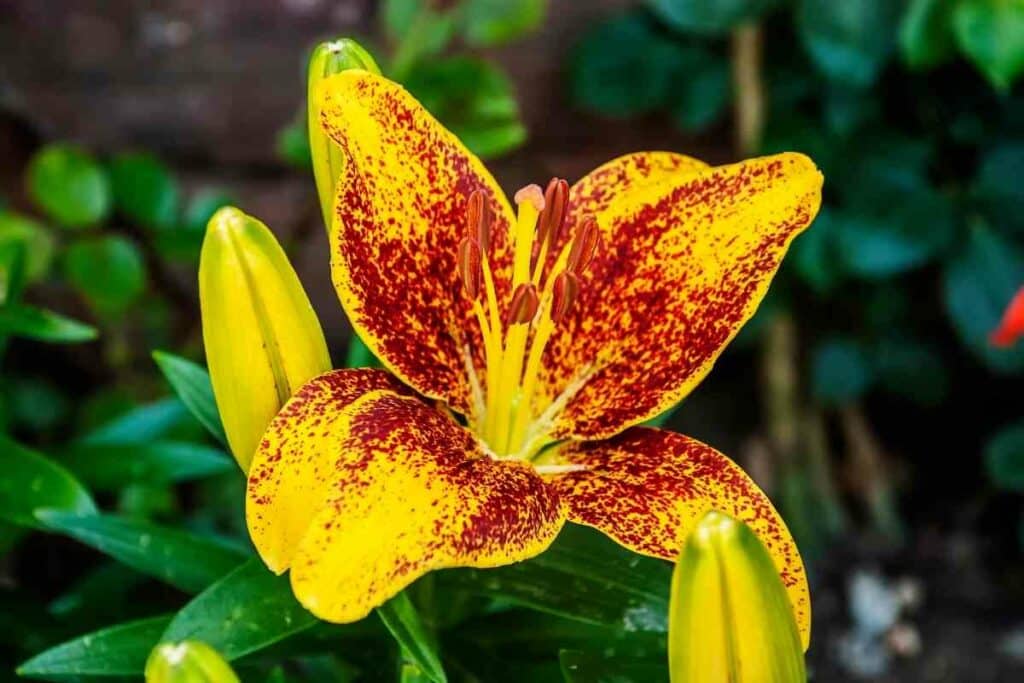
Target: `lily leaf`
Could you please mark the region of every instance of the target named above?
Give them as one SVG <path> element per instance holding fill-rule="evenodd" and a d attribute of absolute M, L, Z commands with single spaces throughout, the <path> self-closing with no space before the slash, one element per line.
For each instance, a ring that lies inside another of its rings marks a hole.
<path fill-rule="evenodd" d="M 155 351 L 152 356 L 174 391 L 201 424 L 222 444 L 228 443 L 217 407 L 209 374 L 203 367 L 193 362 L 170 353 L 162 351 Z"/>
<path fill-rule="evenodd" d="M 0 468 L 3 472 L 0 482 L 0 519 L 20 525 L 37 526 L 38 522 L 34 514 L 35 510 L 42 508 L 58 509 L 81 514 L 92 514 L 97 509 L 89 493 L 75 477 L 59 465 L 42 455 L 20 445 L 4 436 L 0 436 Z"/>
<path fill-rule="evenodd" d="M 859 2 L 835 2 L 831 0 L 800 0 L 797 10 L 797 24 L 805 48 L 820 71 L 830 79 L 861 87 L 868 87 L 874 82 L 896 45 L 896 33 L 903 3 L 898 0 L 875 0 Z"/>
<path fill-rule="evenodd" d="M 188 481 L 234 470 L 234 464 L 224 453 L 216 449 L 192 443 L 172 441 L 157 441 L 150 443 L 127 443 L 119 444 L 97 443 L 76 443 L 65 448 L 62 463 L 88 485 L 99 490 L 114 490 L 132 482 L 165 483 Z"/>
<path fill-rule="evenodd" d="M 95 224 L 107 217 L 111 204 L 111 191 L 109 181 L 99 164 L 88 153 L 73 145 L 53 144 L 43 148 L 32 159 L 27 170 L 27 186 L 32 199 L 57 223 L 70 228 L 80 228 Z"/>
<path fill-rule="evenodd" d="M 405 656 L 424 674 L 435 683 L 445 683 L 447 679 L 439 657 L 426 629 L 413 603 L 405 592 L 402 592 L 377 609 L 378 614 L 385 625 L 400 645 Z"/>
<path fill-rule="evenodd" d="M 118 444 L 141 443 L 176 436 L 181 432 L 196 428 L 197 424 L 181 401 L 174 397 L 169 397 L 127 411 L 97 426 L 80 439 L 80 442 L 92 444 Z"/>
<path fill-rule="evenodd" d="M 176 181 L 168 168 L 153 156 L 145 153 L 128 153 L 115 156 L 110 162 L 109 171 L 114 204 L 121 213 L 148 228 L 161 229 L 170 228 L 176 220 L 180 198 L 180 192 Z"/>
<path fill-rule="evenodd" d="M 198 592 L 219 579 L 243 562 L 246 557 L 243 553 L 224 544 L 183 531 L 156 525 L 149 522 L 110 515 L 95 515 L 83 516 L 51 510 L 40 510 L 35 515 L 48 530 L 65 534 L 137 570 L 188 592 Z"/>
<path fill-rule="evenodd" d="M 663 660 L 651 660 L 633 659 L 616 656 L 605 656 L 577 650 L 560 650 L 559 655 L 563 676 L 566 683 L 647 683 L 651 681 L 663 681 L 668 679 L 668 669 Z"/>
<path fill-rule="evenodd" d="M 74 343 L 94 340 L 97 336 L 97 330 L 93 327 L 48 310 L 25 304 L 9 304 L 0 308 L 0 334 L 22 337 L 50 343 Z"/>
<path fill-rule="evenodd" d="M 33 677 L 72 676 L 128 676 L 141 677 L 149 654 L 172 617 L 165 615 L 121 624 L 91 633 L 53 647 L 37 655 L 20 666 L 16 671 L 20 676 Z"/>

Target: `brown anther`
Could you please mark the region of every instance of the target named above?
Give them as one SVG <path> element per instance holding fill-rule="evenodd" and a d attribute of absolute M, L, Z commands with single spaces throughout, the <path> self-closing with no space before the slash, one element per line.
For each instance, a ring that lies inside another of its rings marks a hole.
<path fill-rule="evenodd" d="M 544 193 L 544 209 L 538 221 L 538 237 L 537 242 L 542 244 L 547 240 L 554 244 L 557 240 L 564 224 L 568 199 L 568 183 L 563 179 L 553 178 L 549 183 Z"/>
<path fill-rule="evenodd" d="M 557 276 L 554 282 L 551 309 L 551 317 L 554 322 L 558 323 L 569 313 L 578 296 L 580 284 L 577 275 L 570 271 L 564 271 Z"/>
<path fill-rule="evenodd" d="M 479 296 L 482 271 L 480 246 L 474 239 L 467 237 L 460 242 L 458 252 L 458 272 L 468 297 L 473 301 Z"/>
<path fill-rule="evenodd" d="M 575 235 L 567 263 L 567 269 L 579 275 L 583 273 L 593 260 L 600 242 L 600 233 L 595 220 L 591 217 L 587 217 Z"/>
<path fill-rule="evenodd" d="M 513 294 L 508 313 L 508 324 L 523 324 L 530 323 L 536 314 L 539 304 L 539 299 L 536 288 L 530 283 L 523 283 L 518 286 Z"/>
<path fill-rule="evenodd" d="M 543 211 L 545 207 L 545 202 L 544 193 L 538 185 L 534 184 L 530 184 L 520 189 L 515 193 L 514 198 L 515 203 L 519 205 L 527 201 L 532 203 L 537 212 Z"/>
<path fill-rule="evenodd" d="M 484 193 L 478 189 L 470 194 L 467 207 L 467 234 L 476 240 L 483 254 L 489 253 L 491 242 L 491 226 L 493 215 Z"/>

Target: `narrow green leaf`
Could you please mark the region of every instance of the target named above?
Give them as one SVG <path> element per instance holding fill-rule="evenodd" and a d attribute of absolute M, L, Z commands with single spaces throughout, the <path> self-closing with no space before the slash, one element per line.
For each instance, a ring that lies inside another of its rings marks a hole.
<path fill-rule="evenodd" d="M 85 635 L 42 652 L 21 665 L 16 672 L 21 676 L 42 677 L 63 676 L 130 676 L 141 678 L 150 651 L 157 643 L 161 634 L 170 621 L 171 616 L 159 616 L 113 626 Z"/>
<path fill-rule="evenodd" d="M 245 554 L 221 543 L 180 530 L 156 525 L 146 521 L 119 517 L 114 515 L 94 515 L 84 516 L 50 510 L 38 510 L 36 516 L 48 530 L 68 535 L 140 572 L 147 574 L 187 592 L 199 592 L 241 564 L 245 559 Z"/>
<path fill-rule="evenodd" d="M 435 647 L 414 605 L 405 592 L 402 592 L 377 609 L 378 615 L 399 644 L 407 657 L 425 674 L 435 683 L 445 683 L 447 679 Z"/>
<path fill-rule="evenodd" d="M 291 635 L 305 630 L 320 622 L 294 599 L 287 576 L 274 576 L 257 557 L 236 569 L 196 597 L 175 616 L 162 637 L 163 641 L 176 642 L 189 639 L 200 640 L 215 648 L 229 661 L 267 647 Z"/>
<path fill-rule="evenodd" d="M 61 463 L 92 488 L 103 490 L 118 489 L 131 482 L 166 483 L 188 481 L 233 470 L 236 466 L 230 458 L 220 450 L 197 444 L 172 441 L 156 441 L 148 443 L 77 443 L 68 445 L 63 450 Z"/>
<path fill-rule="evenodd" d="M 98 223 L 107 216 L 111 203 L 111 193 L 108 179 L 102 169 L 89 154 L 77 147 L 65 144 L 53 144 L 42 148 L 30 161 L 27 171 L 28 190 L 32 198 L 55 222 L 70 228 L 80 228 Z"/>
<path fill-rule="evenodd" d="M 132 409 L 105 422 L 87 433 L 79 441 L 91 444 L 117 444 L 142 443 L 169 437 L 189 426 L 194 426 L 198 431 L 198 426 L 192 415 L 177 397 L 169 397 L 158 401 Z"/>
<path fill-rule="evenodd" d="M 96 509 L 91 497 L 85 488 L 72 475 L 59 465 L 44 456 L 22 446 L 0 434 L 0 470 L 3 474 L 0 478 L 0 519 L 21 525 L 36 526 L 38 522 L 34 515 L 35 510 L 42 508 L 58 509 L 81 514 L 94 513 Z"/>
<path fill-rule="evenodd" d="M 563 676 L 566 683 L 645 683 L 668 680 L 668 667 L 663 659 L 635 659 L 603 654 L 564 649 L 559 651 L 559 659 Z"/>
<path fill-rule="evenodd" d="M 153 358 L 177 395 L 196 418 L 222 445 L 227 443 L 226 437 L 217 407 L 209 374 L 206 369 L 196 363 L 164 351 L 153 351 Z"/>
<path fill-rule="evenodd" d="M 0 334 L 22 337 L 50 343 L 75 343 L 93 340 L 98 336 L 97 330 L 93 327 L 57 313 L 26 304 L 9 304 L 0 308 Z"/>

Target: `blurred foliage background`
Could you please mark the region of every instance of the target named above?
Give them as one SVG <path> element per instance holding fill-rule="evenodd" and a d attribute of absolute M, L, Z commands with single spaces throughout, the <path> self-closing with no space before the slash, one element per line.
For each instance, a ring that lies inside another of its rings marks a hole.
<path fill-rule="evenodd" d="M 596 0 L 386 0 L 291 0 L 242 4 L 194 1 L 48 4 L 13 0 L 0 7 L 0 411 L 4 495 L 16 497 L 32 487 L 10 473 L 45 452 L 122 520 L 179 526 L 224 545 L 223 567 L 232 567 L 244 538 L 241 477 L 160 373 L 180 382 L 193 368 L 157 348 L 202 361 L 195 268 L 206 219 L 229 202 L 267 222 L 286 246 L 321 318 L 337 365 L 347 358 L 349 331 L 332 289 L 305 133 L 303 67 L 315 40 L 352 35 L 474 150 L 488 159 L 506 190 L 557 175 L 573 180 L 607 159 L 637 149 L 671 149 L 718 164 L 762 152 L 797 150 L 811 155 L 826 174 L 826 202 L 814 228 L 799 238 L 761 310 L 701 388 L 665 421 L 716 446 L 744 465 L 780 506 L 812 570 L 816 616 L 810 668 L 813 680 L 1010 681 L 1024 674 L 1024 430 L 1020 393 L 1024 346 L 997 350 L 987 338 L 1024 276 L 1024 3 L 1014 0 Z M 6 671 L 53 644 L 103 626 L 171 611 L 207 582 L 204 576 L 159 576 L 110 549 L 110 535 L 34 518 L 15 506 L 0 512 L 0 670 Z M 565 623 L 511 610 L 486 623 L 468 607 L 439 638 L 457 652 L 462 633 L 478 635 L 459 666 L 466 680 L 497 680 L 481 652 L 501 658 L 513 650 L 559 681 L 558 651 L 587 670 L 594 663 L 573 649 L 591 635 Z M 326 680 L 375 669 L 306 643 L 277 680 Z M 71 506 L 93 504 L 77 483 L 43 467 L 31 470 Z M 630 658 L 664 646 L 629 624 L 592 642 L 629 640 Z"/>

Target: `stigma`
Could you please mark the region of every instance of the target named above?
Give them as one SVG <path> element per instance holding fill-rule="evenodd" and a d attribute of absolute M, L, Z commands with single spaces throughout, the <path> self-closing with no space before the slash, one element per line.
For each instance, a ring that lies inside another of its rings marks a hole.
<path fill-rule="evenodd" d="M 469 424 L 496 458 L 532 459 L 546 443 L 544 430 L 537 425 L 552 403 L 541 393 L 539 383 L 544 350 L 554 331 L 570 317 L 579 298 L 585 274 L 600 246 L 600 232 L 592 217 L 577 218 L 572 234 L 567 236 L 568 183 L 554 177 L 543 190 L 538 185 L 528 185 L 514 194 L 518 217 L 508 236 L 513 251 L 511 281 L 507 300 L 500 300 L 488 258 L 492 243 L 493 213 L 485 195 L 478 190 L 468 195 L 465 234 L 458 247 L 457 268 L 465 296 L 472 302 L 477 323 L 480 327 L 485 365 L 482 378 L 471 360 L 466 362 L 477 405 Z"/>

